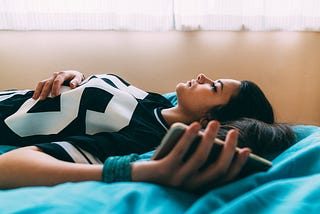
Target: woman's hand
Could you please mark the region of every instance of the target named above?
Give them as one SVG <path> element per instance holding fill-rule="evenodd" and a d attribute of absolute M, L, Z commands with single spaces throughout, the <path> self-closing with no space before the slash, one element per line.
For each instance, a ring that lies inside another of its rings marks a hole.
<path fill-rule="evenodd" d="M 65 81 L 69 81 L 69 85 L 72 89 L 76 87 L 84 80 L 84 76 L 81 72 L 73 70 L 68 70 L 66 71 L 54 72 L 50 78 L 40 81 L 37 85 L 34 93 L 32 99 L 36 99 L 40 98 L 40 100 L 44 100 L 51 92 L 51 96 L 55 97 L 55 96 L 59 95 L 59 92 L 62 85 Z"/>
<path fill-rule="evenodd" d="M 240 149 L 235 157 L 237 142 L 237 136 L 238 132 L 234 130 L 229 131 L 223 148 L 216 162 L 213 163 L 204 169 L 200 169 L 206 161 L 212 148 L 213 142 L 219 128 L 219 123 L 217 122 L 211 121 L 204 132 L 201 142 L 191 157 L 187 160 L 183 162 L 183 158 L 187 152 L 193 140 L 196 136 L 201 127 L 198 123 L 194 123 L 189 126 L 186 131 L 172 151 L 165 157 L 159 160 L 154 161 L 154 160 L 143 162 L 136 162 L 132 164 L 132 181 L 140 181 L 151 182 L 174 187 L 188 191 L 195 192 L 202 192 L 231 181 L 231 180 L 235 179 L 244 165 L 250 152 L 249 148 Z"/>

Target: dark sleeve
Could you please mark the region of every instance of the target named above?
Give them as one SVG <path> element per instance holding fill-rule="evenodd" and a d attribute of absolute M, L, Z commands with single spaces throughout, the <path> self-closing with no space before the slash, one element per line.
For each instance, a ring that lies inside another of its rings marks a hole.
<path fill-rule="evenodd" d="M 90 136 L 72 136 L 65 139 L 64 140 L 69 142 L 78 147 L 90 153 L 94 156 L 98 158 L 103 163 L 108 157 L 113 156 L 120 156 L 132 154 L 132 153 L 141 154 L 154 150 L 158 145 L 162 137 L 152 136 L 132 131 L 130 136 L 119 133 L 102 133 Z"/>
<path fill-rule="evenodd" d="M 45 153 L 51 156 L 60 160 L 70 162 L 74 162 L 74 160 L 69 155 L 60 145 L 53 143 L 45 143 L 41 144 L 38 144 L 34 145 L 36 146 L 42 150 Z"/>

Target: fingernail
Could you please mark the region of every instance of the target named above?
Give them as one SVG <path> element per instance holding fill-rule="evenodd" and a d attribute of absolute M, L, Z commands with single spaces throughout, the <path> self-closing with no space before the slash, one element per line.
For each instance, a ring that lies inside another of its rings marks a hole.
<path fill-rule="evenodd" d="M 246 158 L 248 158 L 251 152 L 251 150 L 247 150 L 249 151 L 246 151 Z"/>

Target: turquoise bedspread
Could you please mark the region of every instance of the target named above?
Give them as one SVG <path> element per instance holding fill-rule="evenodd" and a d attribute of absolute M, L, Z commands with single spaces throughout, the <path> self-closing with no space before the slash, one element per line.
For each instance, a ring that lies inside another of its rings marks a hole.
<path fill-rule="evenodd" d="M 268 171 L 255 174 L 225 186 L 220 187 L 200 196 L 187 193 L 170 188 L 147 183 L 122 183 L 106 184 L 99 182 L 66 183 L 52 187 L 32 187 L 9 190 L 0 190 L 0 213 L 169 213 L 256 213 L 285 213 L 296 214 L 307 213 L 320 213 L 320 127 L 303 125 L 293 126 L 297 139 L 297 143 L 273 160 L 273 167 Z M 149 152 L 146 156 L 151 155 Z"/>

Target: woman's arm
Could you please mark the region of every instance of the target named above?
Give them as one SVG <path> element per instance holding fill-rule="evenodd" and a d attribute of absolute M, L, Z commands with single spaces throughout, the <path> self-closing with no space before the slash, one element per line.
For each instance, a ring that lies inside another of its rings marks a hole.
<path fill-rule="evenodd" d="M 235 159 L 233 158 L 236 150 L 237 140 L 237 131 L 231 131 L 228 136 L 224 147 L 217 161 L 204 170 L 199 170 L 207 159 L 219 126 L 218 122 L 210 122 L 197 149 L 194 154 L 188 161 L 183 162 L 182 159 L 192 142 L 200 128 L 198 123 L 191 124 L 177 144 L 167 156 L 160 160 L 154 161 L 135 162 L 131 164 L 131 175 L 132 181 L 137 181 L 150 182 L 170 186 L 189 191 L 198 191 L 214 187 L 220 185 L 233 179 L 237 176 L 245 162 L 249 153 L 249 149 L 241 149 L 239 153 Z M 54 185 L 66 182 L 95 181 L 102 181 L 103 165 L 95 165 L 72 163 L 58 160 L 44 153 L 37 147 L 33 146 L 14 150 L 0 156 L 0 188 L 5 189 L 26 186 L 49 185 Z"/>
<path fill-rule="evenodd" d="M 35 91 L 33 95 L 33 99 L 37 99 L 39 98 L 42 100 L 46 98 L 50 94 L 50 92 L 53 97 L 59 95 L 59 92 L 62 85 L 65 81 L 69 81 L 69 85 L 72 89 L 73 88 L 77 87 L 82 81 L 85 77 L 84 76 L 81 72 L 73 70 L 68 70 L 66 71 L 62 71 L 53 73 L 52 76 L 47 79 L 40 81 L 37 85 Z"/>
<path fill-rule="evenodd" d="M 7 189 L 26 186 L 50 186 L 66 182 L 77 182 L 90 180 L 95 181 L 101 181 L 102 165 L 97 165 L 81 164 L 61 161 L 43 152 L 36 146 L 31 146 L 29 147 L 21 148 L 11 151 L 0 156 L 0 189 Z"/>

